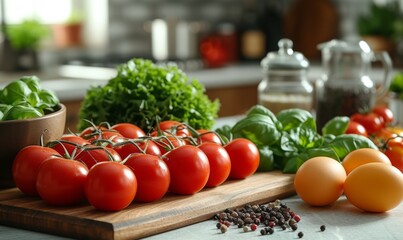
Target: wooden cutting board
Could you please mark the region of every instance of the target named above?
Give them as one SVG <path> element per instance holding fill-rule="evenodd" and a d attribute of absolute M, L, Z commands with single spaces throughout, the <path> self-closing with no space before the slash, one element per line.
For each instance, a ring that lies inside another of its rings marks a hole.
<path fill-rule="evenodd" d="M 239 180 L 230 180 L 215 188 L 207 188 L 196 194 L 189 196 L 183 196 L 168 194 L 161 200 L 150 203 L 133 203 L 126 209 L 116 212 L 107 212 L 96 210 L 87 203 L 72 207 L 51 207 L 39 199 L 25 196 L 17 188 L 0 191 L 0 224 L 58 235 L 81 239 L 135 239 L 152 235 L 210 219 L 216 213 L 228 208 L 234 208 L 250 203 L 266 203 L 273 200 L 283 198 L 295 194 L 293 186 L 294 175 L 277 172 L 268 172 L 264 173 L 257 173 L 247 179 Z"/>

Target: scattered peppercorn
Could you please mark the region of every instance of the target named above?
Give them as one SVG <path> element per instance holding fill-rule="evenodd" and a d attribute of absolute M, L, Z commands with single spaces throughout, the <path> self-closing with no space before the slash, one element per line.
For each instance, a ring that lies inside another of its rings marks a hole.
<path fill-rule="evenodd" d="M 222 224 L 219 222 L 216 224 L 217 229 L 221 229 L 220 228 Z"/>
<path fill-rule="evenodd" d="M 293 217 L 296 222 L 299 222 L 301 219 L 299 215 L 296 215 Z"/>
<path fill-rule="evenodd" d="M 265 228 L 264 228 L 260 230 L 261 235 L 267 235 L 267 230 L 266 232 Z"/>
<path fill-rule="evenodd" d="M 250 228 L 252 231 L 256 231 L 257 229 L 257 225 L 256 224 L 252 224 L 251 223 Z"/>
<path fill-rule="evenodd" d="M 243 226 L 243 231 L 245 232 L 249 232 L 250 230 L 249 226 Z"/>
<path fill-rule="evenodd" d="M 325 225 L 321 225 L 320 228 L 320 229 L 322 232 L 326 230 L 326 226 Z"/>
<path fill-rule="evenodd" d="M 274 233 L 274 229 L 269 227 L 269 228 L 266 229 L 266 230 L 269 234 L 273 234 Z"/>
<path fill-rule="evenodd" d="M 227 230 L 227 226 L 223 224 L 222 223 L 220 229 L 221 233 L 225 233 Z"/>
<path fill-rule="evenodd" d="M 304 236 L 303 232 L 299 232 L 298 235 L 299 238 L 302 238 Z"/>

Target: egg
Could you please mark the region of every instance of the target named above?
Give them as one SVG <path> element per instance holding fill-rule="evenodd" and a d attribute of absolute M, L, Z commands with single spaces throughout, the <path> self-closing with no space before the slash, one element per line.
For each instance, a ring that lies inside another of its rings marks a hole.
<path fill-rule="evenodd" d="M 346 171 L 347 175 L 353 170 L 357 167 L 367 163 L 376 162 L 387 163 L 385 164 L 391 165 L 391 163 L 389 159 L 385 154 L 378 150 L 370 148 L 361 148 L 352 151 L 345 156 L 342 162 L 342 164 Z"/>
<path fill-rule="evenodd" d="M 384 212 L 392 209 L 399 205 L 403 199 L 403 174 L 396 168 L 387 164 L 376 162 L 378 163 L 368 163 L 358 167 L 349 174 L 345 180 L 344 193 L 349 202 L 361 209 L 368 212 Z"/>
<path fill-rule="evenodd" d="M 308 160 L 300 166 L 295 175 L 294 182 L 294 187 L 296 192 L 303 201 L 313 206 L 324 206 L 329 205 L 336 201 L 340 197 L 343 192 L 343 185 L 346 178 L 346 173 L 342 165 L 334 159 L 327 157 L 315 157 Z"/>

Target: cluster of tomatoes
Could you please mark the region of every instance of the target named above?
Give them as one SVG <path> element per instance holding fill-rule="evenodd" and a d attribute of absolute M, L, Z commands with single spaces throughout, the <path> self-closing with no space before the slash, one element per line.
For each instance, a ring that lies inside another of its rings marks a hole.
<path fill-rule="evenodd" d="M 381 151 L 387 155 L 393 165 L 403 172 L 403 128 L 392 126 L 394 122 L 394 117 L 393 113 L 389 108 L 382 106 L 375 106 L 370 112 L 364 113 L 356 113 L 351 116 L 349 124 L 346 133 L 352 133 L 365 136 L 369 138 L 378 146 Z"/>
<path fill-rule="evenodd" d="M 120 123 L 112 126 L 106 125 L 91 126 L 77 134 L 64 135 L 56 141 L 52 141 L 45 146 L 33 145 L 23 148 L 17 155 L 13 164 L 13 176 L 16 186 L 24 193 L 31 196 L 38 196 L 50 205 L 64 206 L 76 204 L 86 200 L 97 209 L 111 211 L 123 210 L 134 201 L 141 202 L 152 202 L 160 199 L 169 192 L 184 195 L 197 193 L 206 187 L 217 187 L 228 179 L 242 179 L 251 175 L 257 170 L 260 159 L 258 149 L 251 141 L 241 138 L 231 140 L 226 143 L 215 132 L 204 130 L 195 130 L 185 124 L 175 121 L 163 121 L 158 124 L 151 133 L 147 134 L 137 126 L 129 123 Z"/>

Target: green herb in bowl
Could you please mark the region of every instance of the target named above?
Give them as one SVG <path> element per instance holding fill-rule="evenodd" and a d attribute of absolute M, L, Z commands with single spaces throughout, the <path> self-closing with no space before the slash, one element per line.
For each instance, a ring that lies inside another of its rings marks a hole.
<path fill-rule="evenodd" d="M 53 112 L 59 103 L 59 100 L 55 94 L 49 90 L 42 89 L 40 85 L 40 80 L 35 76 L 26 76 L 11 82 L 0 90 L 0 120 L 8 120 L 27 119 L 40 117 L 48 113 Z"/>

